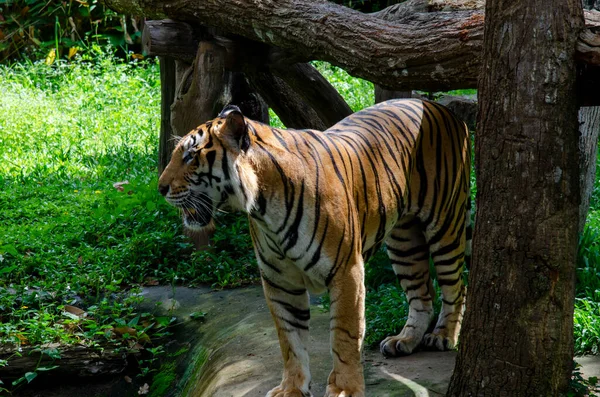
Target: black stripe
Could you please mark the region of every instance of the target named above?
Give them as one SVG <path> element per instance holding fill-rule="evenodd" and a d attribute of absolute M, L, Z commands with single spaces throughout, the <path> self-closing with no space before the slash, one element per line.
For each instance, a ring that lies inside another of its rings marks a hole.
<path fill-rule="evenodd" d="M 309 270 L 315 265 L 317 264 L 320 259 L 321 255 L 321 252 L 325 238 L 327 234 L 329 220 L 327 217 L 325 221 L 326 222 L 322 236 L 318 246 L 313 255 L 310 262 L 305 266 L 304 270 L 305 272 Z"/>
<path fill-rule="evenodd" d="M 267 261 L 260 249 L 257 250 L 258 256 L 261 262 L 273 270 L 277 273 L 281 274 L 281 270 L 274 265 Z"/>
<path fill-rule="evenodd" d="M 294 220 L 288 229 L 282 240 L 281 244 L 288 242 L 284 248 L 283 246 L 283 252 L 286 253 L 293 247 L 296 245 L 298 238 L 299 226 L 303 215 L 304 207 L 303 203 L 304 201 L 304 181 L 302 181 L 299 194 L 298 202 L 296 210 L 296 214 Z"/>
<path fill-rule="evenodd" d="M 301 309 L 297 308 L 289 303 L 276 299 L 271 298 L 270 301 L 280 305 L 288 312 L 300 321 L 308 321 L 310 318 L 310 310 L 306 309 Z"/>
<path fill-rule="evenodd" d="M 276 284 L 272 281 L 267 278 L 264 274 L 261 274 L 262 279 L 270 286 L 291 295 L 299 296 L 305 294 L 307 289 L 291 290 L 287 289 Z"/>
<path fill-rule="evenodd" d="M 309 331 L 309 327 L 307 325 L 301 324 L 297 322 L 289 320 L 281 316 L 276 316 L 278 319 L 282 321 L 295 328 L 296 328 L 300 329 Z"/>

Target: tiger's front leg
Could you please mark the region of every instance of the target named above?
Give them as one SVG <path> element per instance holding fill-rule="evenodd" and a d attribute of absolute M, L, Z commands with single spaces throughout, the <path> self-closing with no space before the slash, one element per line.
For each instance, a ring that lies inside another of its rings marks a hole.
<path fill-rule="evenodd" d="M 364 270 L 362 256 L 349 263 L 346 269 L 340 270 L 333 279 L 329 287 L 331 301 L 330 312 L 330 326 L 331 350 L 333 358 L 333 369 L 329 377 L 328 382 L 326 397 L 365 397 L 365 391 L 363 369 L 361 358 L 361 352 L 365 331 L 365 319 L 364 315 L 365 303 Z"/>
<path fill-rule="evenodd" d="M 263 275 L 262 281 L 265 297 L 276 326 L 281 351 L 284 363 L 283 377 L 280 385 L 268 392 L 266 397 L 305 397 L 312 396 L 309 389 L 311 379 L 309 367 L 309 357 L 306 348 L 309 332 L 309 321 L 310 317 L 309 302 L 309 296 L 306 289 L 295 287 L 277 280 L 269 280 Z"/>

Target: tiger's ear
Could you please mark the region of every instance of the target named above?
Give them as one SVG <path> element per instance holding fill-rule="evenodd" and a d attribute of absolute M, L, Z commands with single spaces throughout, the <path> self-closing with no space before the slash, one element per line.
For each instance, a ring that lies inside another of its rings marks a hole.
<path fill-rule="evenodd" d="M 248 134 L 248 128 L 244 116 L 238 107 L 233 105 L 228 105 L 220 112 L 219 117 L 225 117 L 225 122 L 221 129 L 222 136 L 234 147 L 244 152 L 250 147 L 250 140 Z"/>

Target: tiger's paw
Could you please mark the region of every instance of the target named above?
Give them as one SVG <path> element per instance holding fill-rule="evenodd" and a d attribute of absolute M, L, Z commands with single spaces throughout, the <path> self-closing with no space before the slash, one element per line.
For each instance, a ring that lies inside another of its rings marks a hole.
<path fill-rule="evenodd" d="M 267 393 L 266 397 L 314 397 L 310 391 L 303 391 L 297 388 L 284 388 L 281 385 L 271 390 Z"/>
<path fill-rule="evenodd" d="M 342 389 L 334 385 L 327 385 L 327 392 L 325 393 L 325 397 L 365 397 L 365 390 L 363 386 L 359 389 Z"/>
<path fill-rule="evenodd" d="M 362 371 L 362 366 L 355 371 L 352 371 L 336 373 L 334 369 L 331 373 L 328 380 L 328 385 L 326 390 L 325 397 L 365 397 L 364 377 Z"/>
<path fill-rule="evenodd" d="M 416 349 L 420 342 L 420 338 L 412 337 L 389 336 L 383 340 L 380 344 L 380 350 L 382 354 L 386 357 L 396 357 L 410 355 Z"/>
<path fill-rule="evenodd" d="M 423 339 L 423 345 L 427 348 L 435 350 L 444 351 L 451 350 L 455 349 L 457 342 L 457 337 L 450 336 L 443 330 L 434 330 L 434 332 L 426 334 Z"/>

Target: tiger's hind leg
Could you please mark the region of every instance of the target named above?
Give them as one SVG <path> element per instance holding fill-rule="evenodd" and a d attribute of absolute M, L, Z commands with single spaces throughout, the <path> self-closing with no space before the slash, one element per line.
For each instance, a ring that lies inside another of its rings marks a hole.
<path fill-rule="evenodd" d="M 401 285 L 406 294 L 409 305 L 409 313 L 407 322 L 399 335 L 388 337 L 381 342 L 380 349 L 385 356 L 397 356 L 411 354 L 420 343 L 433 317 L 433 299 L 435 292 L 432 285 L 429 269 L 429 252 L 422 229 L 421 223 L 415 217 L 406 217 L 399 220 L 386 241 L 387 251 L 394 270 Z"/>
<path fill-rule="evenodd" d="M 454 349 L 457 343 L 464 312 L 466 296 L 466 291 L 463 281 L 463 267 L 466 251 L 465 228 L 460 226 L 465 224 L 456 220 L 448 225 L 460 225 L 448 228 L 447 232 L 443 232 L 445 224 L 437 233 L 427 237 L 430 247 L 431 256 L 435 266 L 438 284 L 442 294 L 442 307 L 434 330 L 424 337 L 423 344 L 427 347 L 442 351 Z M 459 211 L 459 216 L 464 213 Z"/>

